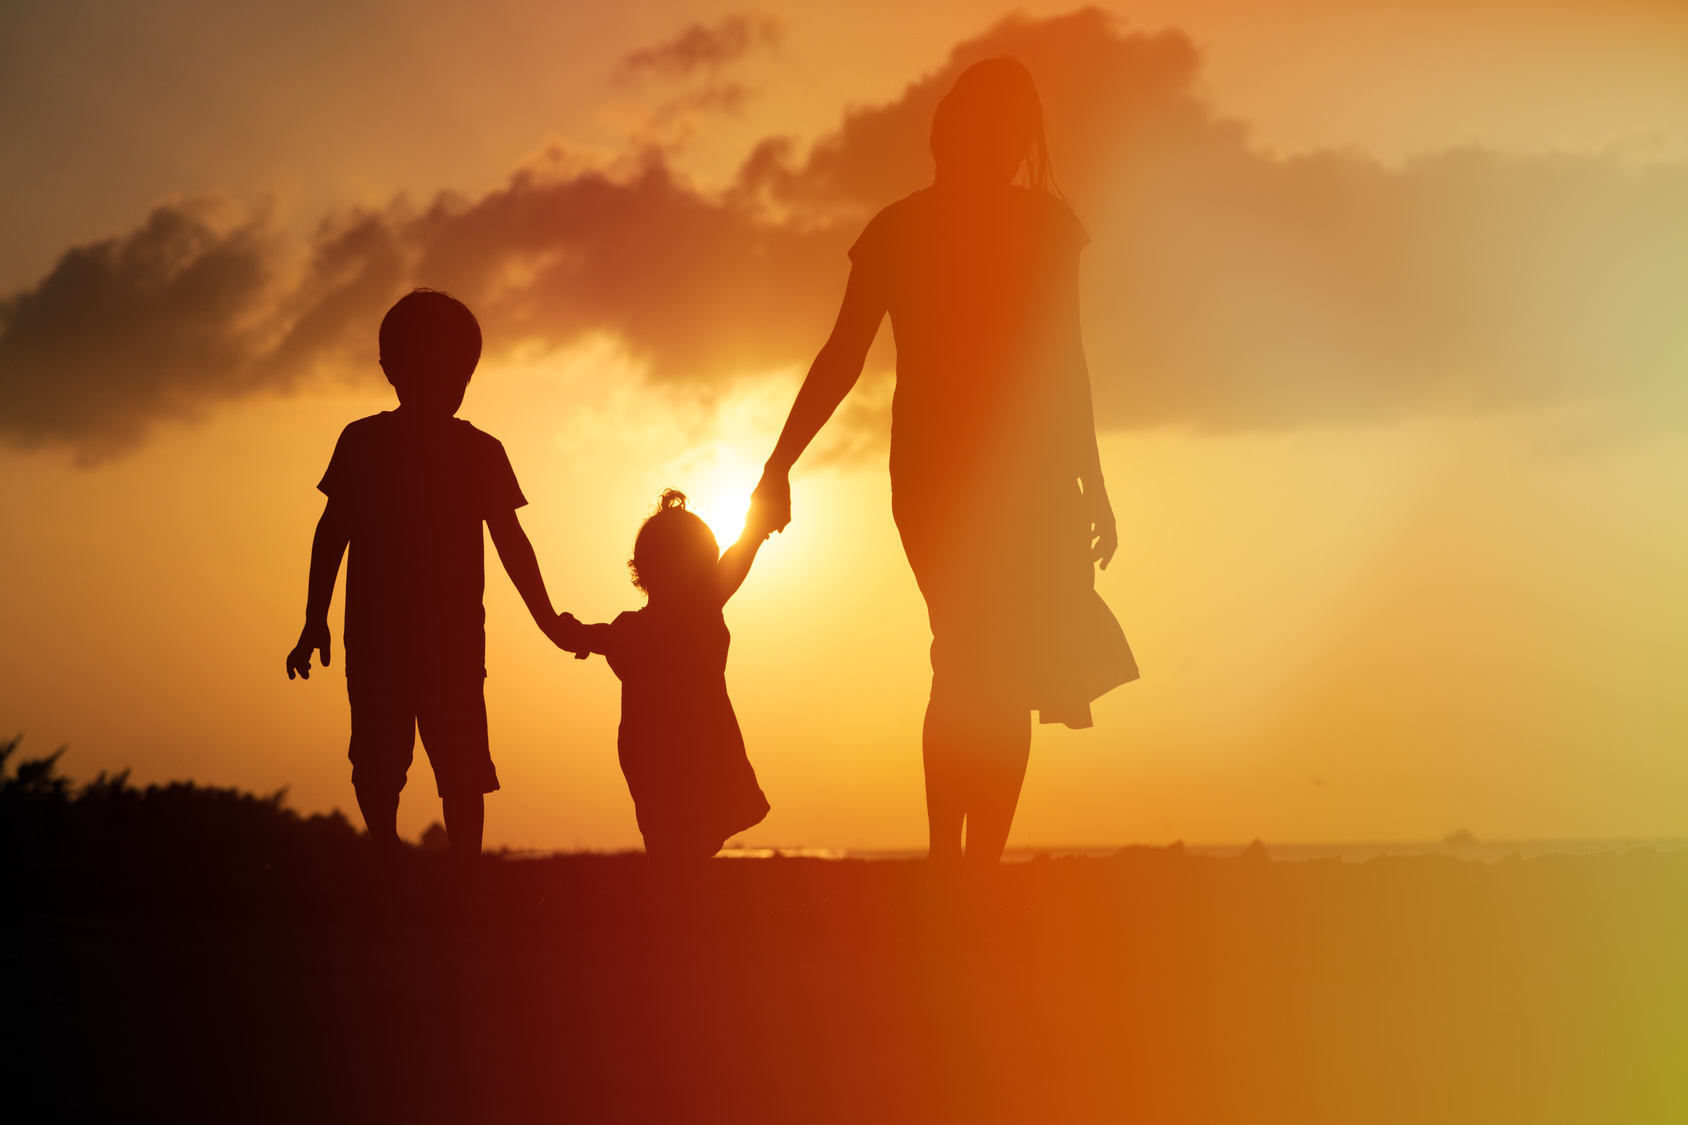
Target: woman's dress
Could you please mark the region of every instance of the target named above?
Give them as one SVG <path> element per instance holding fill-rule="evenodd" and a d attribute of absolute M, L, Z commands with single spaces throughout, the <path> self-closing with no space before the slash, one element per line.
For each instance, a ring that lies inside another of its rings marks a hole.
<path fill-rule="evenodd" d="M 759 823 L 770 809 L 749 761 L 723 676 L 731 637 L 719 608 L 699 612 L 646 608 L 621 614 L 612 622 L 605 656 L 622 683 L 622 716 L 618 736 L 619 759 L 635 805 L 638 823 L 650 853 L 712 855 L 733 835 Z"/>
<path fill-rule="evenodd" d="M 1087 237 L 1067 206 L 1049 195 L 1012 187 L 960 195 L 935 187 L 916 192 L 879 212 L 850 251 L 856 279 L 884 297 L 892 322 L 898 354 L 890 462 L 894 514 L 906 553 L 927 602 L 932 632 L 933 691 L 1038 710 L 1042 721 L 1090 726 L 1089 702 L 1139 674 L 1122 630 L 1094 588 L 1090 526 L 1078 479 L 1094 442 L 1094 422 L 1078 318 L 1077 261 Z"/>

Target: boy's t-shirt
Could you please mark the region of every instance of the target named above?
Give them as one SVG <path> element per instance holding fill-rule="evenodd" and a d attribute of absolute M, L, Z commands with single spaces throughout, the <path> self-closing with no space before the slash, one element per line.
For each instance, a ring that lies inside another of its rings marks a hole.
<path fill-rule="evenodd" d="M 318 489 L 345 507 L 351 525 L 344 638 L 346 675 L 438 679 L 481 678 L 485 673 L 483 522 L 488 516 L 527 504 L 501 443 L 462 419 L 417 417 L 401 408 L 353 421 L 343 431 Z"/>

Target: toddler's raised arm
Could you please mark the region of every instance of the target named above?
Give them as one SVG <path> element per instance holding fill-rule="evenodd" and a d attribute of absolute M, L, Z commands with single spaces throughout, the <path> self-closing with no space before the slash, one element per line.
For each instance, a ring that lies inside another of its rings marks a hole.
<path fill-rule="evenodd" d="M 769 526 L 766 513 L 760 510 L 760 506 L 753 503 L 743 531 L 738 540 L 727 549 L 718 560 L 715 571 L 716 590 L 720 603 L 724 605 L 742 585 L 761 545 L 768 539 L 774 529 Z"/>

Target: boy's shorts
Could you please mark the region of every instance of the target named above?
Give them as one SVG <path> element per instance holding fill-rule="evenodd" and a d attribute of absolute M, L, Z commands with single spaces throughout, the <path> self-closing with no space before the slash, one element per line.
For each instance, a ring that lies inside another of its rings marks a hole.
<path fill-rule="evenodd" d="M 361 792 L 398 795 L 406 783 L 418 729 L 434 772 L 438 794 L 444 796 L 487 794 L 500 788 L 490 753 L 483 679 L 436 683 L 347 676 L 351 716 L 350 759 L 353 765 L 353 787 Z"/>

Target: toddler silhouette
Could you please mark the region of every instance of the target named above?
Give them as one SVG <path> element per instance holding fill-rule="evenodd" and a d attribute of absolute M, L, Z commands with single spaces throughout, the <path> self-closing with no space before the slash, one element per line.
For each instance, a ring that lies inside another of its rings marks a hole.
<path fill-rule="evenodd" d="M 721 609 L 744 580 L 762 542 L 770 535 L 754 509 L 741 537 L 723 554 L 707 524 L 687 507 L 686 495 L 672 488 L 662 493 L 657 509 L 641 526 L 629 564 L 635 585 L 647 594 L 647 605 L 604 624 L 581 624 L 568 614 L 560 614 L 556 642 L 582 659 L 601 653 L 622 682 L 622 714 L 618 737 L 619 757 L 649 856 L 666 859 L 706 858 L 715 854 L 728 838 L 762 821 L 770 809 L 749 761 L 724 679 L 730 637 Z"/>

